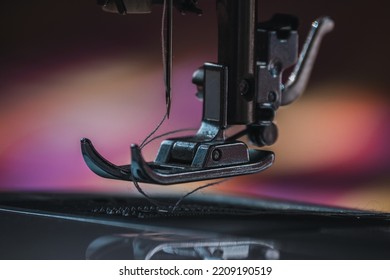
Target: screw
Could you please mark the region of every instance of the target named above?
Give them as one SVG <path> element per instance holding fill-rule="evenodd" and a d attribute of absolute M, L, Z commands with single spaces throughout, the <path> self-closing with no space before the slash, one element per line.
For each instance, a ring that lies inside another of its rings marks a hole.
<path fill-rule="evenodd" d="M 212 158 L 214 161 L 218 161 L 220 160 L 222 156 L 222 152 L 218 149 L 214 149 L 216 150 L 213 150 L 212 154 Z"/>
<path fill-rule="evenodd" d="M 277 95 L 274 91 L 270 91 L 268 94 L 268 101 L 273 103 L 274 102 L 277 100 Z"/>
<path fill-rule="evenodd" d="M 239 85 L 239 88 L 240 94 L 244 96 L 248 93 L 249 89 L 249 84 L 247 80 L 243 79 L 243 81 L 242 79 Z"/>

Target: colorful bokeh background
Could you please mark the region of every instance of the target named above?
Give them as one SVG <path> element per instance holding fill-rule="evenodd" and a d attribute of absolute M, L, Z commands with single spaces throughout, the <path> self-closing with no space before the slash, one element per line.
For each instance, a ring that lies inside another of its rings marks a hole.
<path fill-rule="evenodd" d="M 107 180 L 96 176 L 86 167 L 81 156 L 79 140 L 83 137 L 90 138 L 101 153 L 114 163 L 127 164 L 130 160 L 129 144 L 141 142 L 163 117 L 165 108 L 161 58 L 161 7 L 156 7 L 150 15 L 121 16 L 105 13 L 92 1 L 75 1 L 24 0 L 2 2 L 0 17 L 0 191 L 101 192 L 127 195 L 137 193 L 130 183 Z M 324 40 L 307 92 L 299 101 L 278 111 L 277 122 L 280 134 L 278 142 L 270 148 L 277 156 L 275 166 L 260 174 L 232 179 L 220 185 L 202 191 L 201 195 L 216 194 L 261 198 L 279 199 L 390 212 L 390 90 L 388 73 L 390 42 L 389 36 L 388 1 L 298 1 L 260 1 L 260 16 L 263 21 L 276 12 L 294 14 L 301 19 L 300 35 L 302 43 L 313 19 L 324 14 L 332 16 L 336 22 L 336 30 Z M 204 10 L 204 16 L 174 14 L 174 39 L 173 102 L 171 118 L 161 128 L 160 133 L 181 128 L 198 128 L 201 117 L 202 104 L 195 98 L 195 88 L 190 81 L 194 70 L 206 61 L 216 61 L 217 27 L 214 1 L 200 0 L 199 4 Z M 164 187 L 144 186 L 149 194 L 184 193 L 200 184 L 194 184 Z M 145 157 L 152 160 L 159 146 L 158 141 L 145 148 Z"/>

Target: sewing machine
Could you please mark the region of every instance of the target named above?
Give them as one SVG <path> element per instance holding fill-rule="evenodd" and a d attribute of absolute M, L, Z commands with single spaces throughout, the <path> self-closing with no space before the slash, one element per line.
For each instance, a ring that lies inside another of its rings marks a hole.
<path fill-rule="evenodd" d="M 323 17 L 314 21 L 300 55 L 298 57 L 298 20 L 293 16 L 278 14 L 264 22 L 258 22 L 257 16 L 258 0 L 215 0 L 218 18 L 218 61 L 214 63 L 206 63 L 194 72 L 192 80 L 197 89 L 196 96 L 203 101 L 203 118 L 199 129 L 194 136 L 175 138 L 163 140 L 154 162 L 145 162 L 141 150 L 147 141 L 139 146 L 134 143 L 131 147 L 131 165 L 118 166 L 110 162 L 98 153 L 90 140 L 85 138 L 81 140 L 82 153 L 86 163 L 93 172 L 105 178 L 166 185 L 252 174 L 263 171 L 274 163 L 274 152 L 249 148 L 246 143 L 237 139 L 247 136 L 252 144 L 258 147 L 269 146 L 275 143 L 279 133 L 273 121 L 277 110 L 282 106 L 288 105 L 298 99 L 305 90 L 323 36 L 333 29 L 334 23 L 329 17 Z M 167 0 L 163 1 L 141 0 L 103 0 L 98 2 L 107 11 L 121 14 L 150 13 L 153 5 L 164 5 L 166 27 L 165 34 L 165 66 L 166 100 L 167 112 L 164 118 L 168 118 L 171 104 L 170 93 L 170 78 L 172 51 L 172 21 L 173 9 L 177 9 L 182 13 L 203 13 L 196 0 Z M 296 65 L 284 84 L 284 70 Z M 245 127 L 231 135 L 230 131 L 233 127 Z"/>
<path fill-rule="evenodd" d="M 94 63 L 109 53 L 119 53 L 119 69 L 131 50 L 120 54 L 116 45 L 124 41 L 114 41 L 108 49 L 105 44 L 89 57 L 91 45 L 99 45 L 112 38 L 123 34 L 123 26 L 114 29 L 121 16 L 113 15 L 114 20 L 86 1 L 56 2 L 59 12 L 53 13 L 53 1 L 5 1 L 3 8 L 3 45 L 2 81 L 9 85 L 9 89 L 2 84 L 2 128 L 12 127 L 18 133 L 3 129 L 1 183 L 4 188 L 0 198 L 0 259 L 10 260 L 15 259 L 201 259 L 390 259 L 390 222 L 388 194 L 388 96 L 379 99 L 375 90 L 346 91 L 344 87 L 313 91 L 312 99 L 302 105 L 300 117 L 285 107 L 285 115 L 290 115 L 296 124 L 290 129 L 294 134 L 306 117 L 319 128 L 308 132 L 325 136 L 323 153 L 336 154 L 345 149 L 347 153 L 329 160 L 319 157 L 325 164 L 312 168 L 312 161 L 288 161 L 289 165 L 304 165 L 287 173 L 282 170 L 270 179 L 252 184 L 247 180 L 237 180 L 224 186 L 221 191 L 191 196 L 174 209 L 179 194 L 153 196 L 164 206 L 159 207 L 129 191 L 124 182 L 125 193 L 116 194 L 116 189 L 104 187 L 104 193 L 84 185 L 97 187 L 97 181 L 87 182 L 74 170 L 79 169 L 77 149 L 74 158 L 72 139 L 79 137 L 79 130 L 95 121 L 98 125 L 106 116 L 90 119 L 91 111 L 79 109 L 101 103 L 93 112 L 105 109 L 107 99 L 98 99 L 91 105 L 96 88 L 111 82 L 101 78 L 101 71 L 95 72 L 96 65 L 113 65 Z M 296 20 L 291 17 L 279 16 L 267 23 L 256 24 L 256 1 L 238 0 L 234 1 L 216 1 L 220 25 L 219 58 L 196 71 L 193 79 L 198 97 L 204 99 L 204 116 L 200 131 L 192 138 L 163 140 L 156 162 L 144 163 L 132 155 L 132 165 L 121 167 L 112 165 L 97 154 L 87 139 L 82 142 L 87 162 L 95 172 L 109 178 L 145 181 L 156 174 L 171 182 L 247 174 L 266 168 L 273 162 L 272 152 L 252 151 L 244 136 L 248 136 L 256 146 L 271 145 L 276 139 L 273 115 L 281 106 L 297 98 L 304 88 L 321 38 L 333 25 L 328 18 L 316 20 L 299 60 L 296 43 Z M 329 86 L 335 78 L 354 77 L 354 89 L 361 86 L 356 83 L 362 76 L 381 77 L 388 89 L 386 65 L 389 43 L 384 37 L 388 25 L 384 0 L 371 5 L 367 3 L 354 3 L 354 11 L 346 16 L 352 1 L 301 3 L 293 0 L 289 5 L 303 16 L 318 6 L 317 14 L 329 5 L 328 12 L 337 18 L 339 34 L 333 34 L 326 61 L 322 61 L 320 68 L 331 72 L 332 80 L 323 71 L 316 76 Z M 120 14 L 153 12 L 151 17 L 141 16 L 133 31 L 154 16 L 156 27 L 161 16 L 152 7 L 163 1 L 102 1 L 105 10 Z M 188 13 L 210 12 L 210 1 L 199 1 L 199 7 L 192 1 L 166 1 L 167 20 L 176 9 Z M 301 159 L 319 156 L 311 153 L 314 148 L 304 150 L 287 132 L 288 144 Z M 118 91 L 118 80 L 114 79 L 115 86 L 109 85 L 97 94 Z M 206 163 L 195 167 L 194 155 L 201 156 L 203 151 Z M 294 62 L 296 66 L 290 80 L 285 69 Z M 104 132 L 117 115 L 113 114 L 101 128 Z M 272 5 L 260 10 L 275 10 L 276 2 L 264 2 Z M 211 21 L 195 26 L 202 32 Z M 278 121 L 286 127 L 282 114 L 278 114 Z M 189 98 L 193 92 L 177 92 Z M 142 164 L 152 172 L 143 174 Z M 79 56 L 89 58 L 80 65 Z M 138 32 L 148 34 L 154 27 Z M 133 151 L 140 156 L 141 145 Z M 335 204 L 346 208 L 322 206 Z M 195 35 L 189 46 L 200 38 Z M 173 99 L 172 108 L 180 103 Z M 134 118 L 130 120 L 138 125 L 139 119 Z M 63 44 L 68 40 L 76 40 L 71 44 Z M 126 42 L 131 42 L 131 36 L 126 36 Z M 191 171 L 194 177 L 184 177 Z M 121 129 L 109 130 L 119 134 Z M 283 152 L 276 156 L 287 158 Z M 96 33 L 86 37 L 92 29 Z M 62 193 L 58 186 L 66 186 Z M 65 181 L 69 176 L 75 181 Z M 40 192 L 30 192 L 40 187 Z M 268 165 L 260 164 L 268 159 Z"/>

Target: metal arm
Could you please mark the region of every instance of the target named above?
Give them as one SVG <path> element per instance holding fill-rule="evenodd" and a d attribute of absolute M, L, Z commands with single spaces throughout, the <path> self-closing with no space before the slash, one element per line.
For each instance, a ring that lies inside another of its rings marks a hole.
<path fill-rule="evenodd" d="M 313 22 L 312 26 L 297 63 L 293 71 L 289 77 L 282 96 L 282 105 L 286 105 L 290 104 L 296 100 L 302 95 L 305 90 L 309 80 L 312 69 L 320 47 L 321 42 L 324 36 L 328 33 L 333 30 L 334 26 L 334 21 L 328 17 L 322 17 Z"/>

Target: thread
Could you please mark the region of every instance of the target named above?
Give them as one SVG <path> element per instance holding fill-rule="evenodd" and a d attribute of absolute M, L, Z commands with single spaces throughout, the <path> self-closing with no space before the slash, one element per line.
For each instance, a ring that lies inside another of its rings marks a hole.
<path fill-rule="evenodd" d="M 163 6 L 162 19 L 161 42 L 162 40 L 162 55 L 163 73 L 165 86 L 166 106 L 166 111 L 163 117 L 156 127 L 149 133 L 139 146 L 141 150 L 154 141 L 162 137 L 169 135 L 186 131 L 192 131 L 197 129 L 181 129 L 172 131 L 153 137 L 155 134 L 169 117 L 171 106 L 171 81 L 172 59 L 172 0 L 164 0 Z M 139 184 L 139 182 L 131 175 L 133 184 L 139 193 L 152 204 L 158 207 L 163 207 L 172 205 L 154 199 L 145 192 Z M 228 179 L 218 181 L 206 184 L 198 187 L 188 192 L 179 198 L 174 205 L 171 212 L 174 212 L 179 206 L 185 198 L 198 191 L 205 188 L 220 184 Z"/>
<path fill-rule="evenodd" d="M 168 9 L 172 10 L 172 0 L 168 0 L 164 0 L 163 5 L 161 34 L 162 54 L 163 74 L 164 78 L 166 99 L 166 111 L 163 117 L 156 127 L 147 135 L 140 145 L 140 149 L 144 148 L 148 144 L 150 143 L 149 139 L 158 131 L 165 121 L 169 117 L 171 100 L 170 96 L 171 94 L 170 83 L 171 69 L 169 61 L 171 60 L 171 45 L 168 41 L 165 35 L 165 31 L 167 23 L 172 24 L 172 21 L 167 22 L 166 17 L 167 19 Z M 141 187 L 138 182 L 131 173 L 131 179 L 137 191 L 147 199 L 151 203 L 156 206 L 161 206 L 161 202 L 158 201 L 149 196 Z M 167 7 L 167 1 L 169 1 L 169 7 Z M 167 28 L 171 31 L 171 27 Z M 170 17 L 172 12 L 169 12 Z M 168 36 L 171 36 L 170 31 Z"/>
<path fill-rule="evenodd" d="M 224 179 L 216 182 L 212 182 L 198 187 L 189 192 L 188 192 L 184 195 L 177 201 L 172 209 L 172 213 L 174 212 L 184 199 L 191 195 L 192 194 L 202 189 L 204 189 L 213 186 L 218 185 L 228 180 L 229 179 Z"/>

